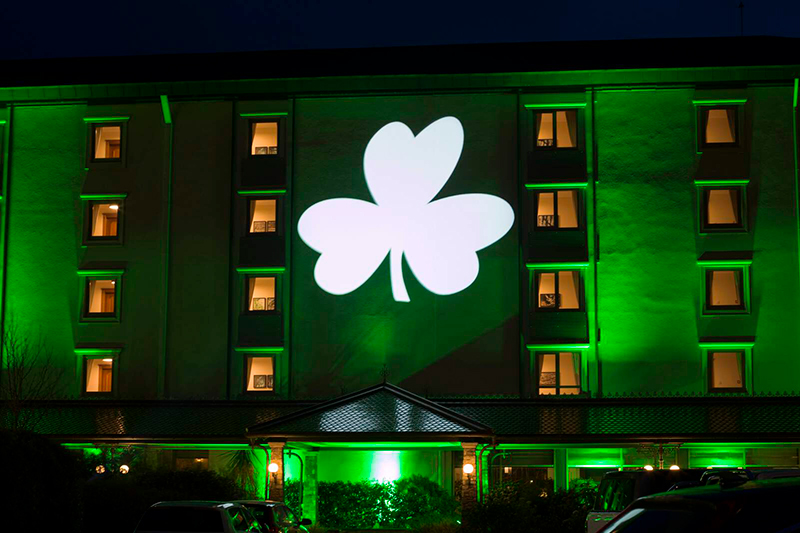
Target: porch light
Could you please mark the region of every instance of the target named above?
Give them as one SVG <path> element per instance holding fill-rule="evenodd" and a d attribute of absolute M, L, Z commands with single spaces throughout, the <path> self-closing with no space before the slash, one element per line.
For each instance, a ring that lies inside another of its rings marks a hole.
<path fill-rule="evenodd" d="M 115 204 L 111 204 L 110 206 L 109 204 L 109 209 L 113 210 L 117 210 L 119 209 L 119 205 Z"/>
<path fill-rule="evenodd" d="M 471 463 L 467 463 L 463 465 L 463 472 L 468 475 L 473 473 L 474 471 L 474 467 Z"/>
<path fill-rule="evenodd" d="M 97 465 L 95 469 L 95 470 L 97 474 L 101 474 L 105 473 L 105 469 L 104 465 Z"/>
<path fill-rule="evenodd" d="M 648 464 L 644 466 L 644 470 L 649 471 L 653 471 L 654 469 L 654 467 L 653 466 Z"/>
<path fill-rule="evenodd" d="M 130 470 L 130 466 L 124 464 L 120 466 L 119 471 L 122 474 L 128 474 Z"/>
<path fill-rule="evenodd" d="M 680 467 L 678 465 L 674 464 L 669 467 L 670 470 L 675 471 L 680 470 Z"/>
<path fill-rule="evenodd" d="M 277 463 L 273 462 L 269 464 L 268 468 L 269 472 L 274 473 L 272 474 L 277 473 L 278 469 L 279 471 L 279 466 Z"/>
<path fill-rule="evenodd" d="M 113 358 L 105 358 L 101 360 L 104 362 L 113 362 Z"/>

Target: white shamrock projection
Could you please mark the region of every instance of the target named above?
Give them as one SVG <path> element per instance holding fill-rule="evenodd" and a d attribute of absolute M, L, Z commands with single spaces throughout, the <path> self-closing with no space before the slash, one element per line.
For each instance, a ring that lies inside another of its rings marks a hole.
<path fill-rule="evenodd" d="M 454 117 L 444 117 L 432 123 L 416 136 L 403 122 L 392 122 L 381 128 L 368 143 L 364 157 L 364 174 L 374 203 L 348 198 L 329 199 L 313 205 L 303 213 L 298 223 L 298 234 L 308 246 L 321 254 L 316 264 L 314 274 L 318 286 L 330 294 L 339 295 L 350 293 L 367 281 L 389 253 L 391 284 L 394 300 L 401 302 L 410 301 L 403 278 L 402 261 L 403 254 L 413 274 L 426 289 L 437 295 L 449 295 L 467 289 L 479 275 L 479 261 L 476 252 L 499 240 L 513 225 L 514 213 L 510 205 L 501 198 L 486 194 L 463 194 L 432 201 L 449 179 L 459 160 L 464 142 L 464 132 L 460 121 Z"/>

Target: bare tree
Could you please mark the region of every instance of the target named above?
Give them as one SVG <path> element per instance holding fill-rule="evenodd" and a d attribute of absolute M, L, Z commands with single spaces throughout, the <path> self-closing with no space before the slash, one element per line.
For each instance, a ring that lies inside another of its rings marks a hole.
<path fill-rule="evenodd" d="M 59 399 L 63 386 L 64 369 L 55 365 L 52 352 L 47 346 L 41 333 L 31 335 L 21 329 L 15 320 L 7 318 L 3 329 L 0 347 L 2 351 L 2 370 L 0 380 L 0 425 L 13 431 L 26 430 L 34 431 L 45 415 L 45 410 L 33 406 L 35 401 Z"/>

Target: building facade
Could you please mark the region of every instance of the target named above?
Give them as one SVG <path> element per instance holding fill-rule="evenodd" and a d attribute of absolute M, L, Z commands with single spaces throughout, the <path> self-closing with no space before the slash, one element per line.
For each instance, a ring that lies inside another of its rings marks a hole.
<path fill-rule="evenodd" d="M 797 149 L 798 64 L 791 39 L 744 39 L 524 45 L 120 59 L 106 71 L 82 71 L 88 61 L 8 63 L 9 86 L 0 90 L 2 143 L 2 322 L 41 335 L 63 373 L 61 399 L 34 404 L 45 415 L 38 430 L 74 447 L 133 446 L 155 461 L 179 467 L 187 460 L 218 468 L 220 450 L 255 446 L 280 468 L 270 480 L 273 497 L 280 497 L 284 478 L 301 478 L 309 500 L 317 480 L 396 479 L 419 472 L 472 499 L 502 480 L 535 479 L 563 489 L 576 479 L 595 479 L 610 467 L 672 466 L 797 466 L 800 435 L 798 332 L 800 287 Z M 728 50 L 722 57 L 703 57 L 708 46 Z"/>

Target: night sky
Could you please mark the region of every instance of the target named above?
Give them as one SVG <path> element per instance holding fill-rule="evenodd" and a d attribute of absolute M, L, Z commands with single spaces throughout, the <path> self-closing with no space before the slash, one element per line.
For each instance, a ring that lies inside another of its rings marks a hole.
<path fill-rule="evenodd" d="M 82 2 L 7 1 L 1 9 L 0 58 L 67 57 L 287 49 L 367 47 L 468 43 L 682 37 L 734 36 L 739 34 L 739 0 L 616 0 L 606 1 L 566 0 L 514 2 L 506 0 L 439 2 L 432 0 L 375 1 L 251 0 L 232 0 L 208 3 L 179 0 L 123 2 L 90 0 Z M 745 35 L 770 35 L 800 37 L 800 0 L 752 0 L 745 3 Z"/>

